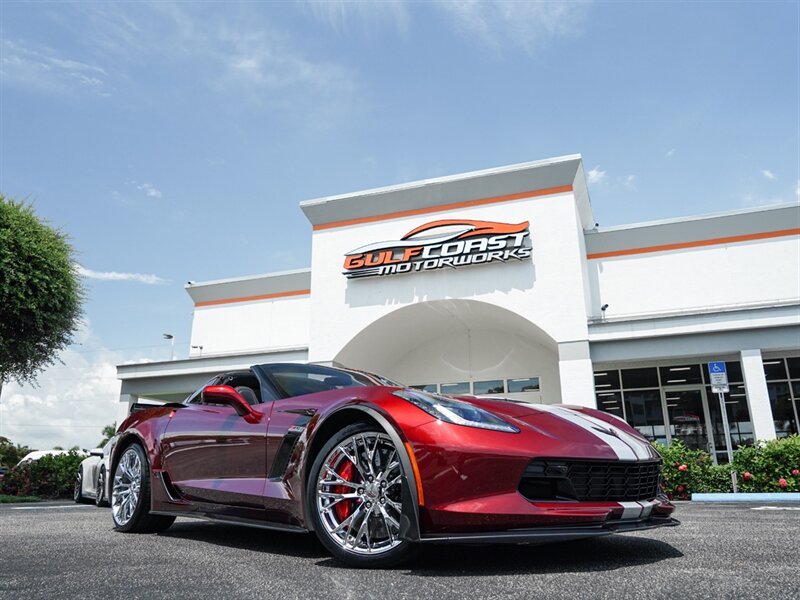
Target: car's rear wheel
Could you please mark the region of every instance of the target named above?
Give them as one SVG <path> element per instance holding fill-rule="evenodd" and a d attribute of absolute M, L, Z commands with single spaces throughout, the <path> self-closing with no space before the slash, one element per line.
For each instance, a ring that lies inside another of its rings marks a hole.
<path fill-rule="evenodd" d="M 401 516 L 412 507 L 404 506 L 404 499 L 411 497 L 402 490 L 407 483 L 400 458 L 400 451 L 389 436 L 377 426 L 363 423 L 347 426 L 331 438 L 317 455 L 310 474 L 307 495 L 308 511 L 320 541 L 339 560 L 349 565 L 359 567 L 383 567 L 396 564 L 408 558 L 414 549 L 412 543 L 400 537 Z"/>
<path fill-rule="evenodd" d="M 110 505 L 106 498 L 106 477 L 105 468 L 101 468 L 98 476 L 96 492 L 95 502 L 98 507 L 104 507 Z"/>
<path fill-rule="evenodd" d="M 112 484 L 111 499 L 112 517 L 116 531 L 142 533 L 149 533 L 161 531 L 169 527 L 174 521 L 176 517 L 151 514 L 149 509 L 150 503 L 150 470 L 144 450 L 138 443 L 133 443 L 126 448 L 121 455 L 116 467 Z"/>

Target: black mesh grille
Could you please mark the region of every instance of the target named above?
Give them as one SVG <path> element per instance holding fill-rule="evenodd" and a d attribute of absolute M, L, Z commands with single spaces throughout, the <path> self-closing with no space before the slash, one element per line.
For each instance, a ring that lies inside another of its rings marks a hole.
<path fill-rule="evenodd" d="M 530 500 L 595 501 L 627 501 L 648 500 L 657 496 L 661 466 L 660 460 L 630 462 L 626 461 L 606 461 L 551 459 L 534 459 L 527 467 L 519 486 L 519 491 Z"/>

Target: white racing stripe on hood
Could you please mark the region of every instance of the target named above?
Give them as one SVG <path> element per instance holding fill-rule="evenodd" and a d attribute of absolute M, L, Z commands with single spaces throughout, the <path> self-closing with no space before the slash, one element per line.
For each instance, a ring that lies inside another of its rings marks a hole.
<path fill-rule="evenodd" d="M 616 435 L 609 432 L 612 427 L 606 423 L 567 409 L 550 405 L 537 405 L 538 409 L 551 413 L 580 427 L 600 440 L 605 444 L 611 448 L 620 460 L 636 460 L 640 458 L 638 454 L 627 444 Z M 597 426 L 598 422 L 603 426 Z M 616 432 L 616 428 L 612 429 Z"/>
<path fill-rule="evenodd" d="M 572 413 L 579 415 L 599 427 L 613 430 L 622 441 L 633 450 L 638 460 L 643 460 L 653 458 L 649 450 L 649 444 L 633 436 L 627 432 L 617 427 L 610 423 L 583 413 Z"/>

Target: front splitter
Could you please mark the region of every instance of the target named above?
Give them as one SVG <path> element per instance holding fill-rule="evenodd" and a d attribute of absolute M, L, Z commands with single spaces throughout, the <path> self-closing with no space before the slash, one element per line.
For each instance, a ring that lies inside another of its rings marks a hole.
<path fill-rule="evenodd" d="M 672 518 L 652 518 L 647 520 L 606 522 L 599 524 L 584 524 L 560 527 L 542 527 L 510 530 L 498 532 L 461 533 L 424 535 L 417 541 L 424 543 L 494 544 L 541 544 L 590 538 L 610 535 L 616 533 L 626 533 L 662 527 L 672 527 L 680 524 L 679 520 Z"/>

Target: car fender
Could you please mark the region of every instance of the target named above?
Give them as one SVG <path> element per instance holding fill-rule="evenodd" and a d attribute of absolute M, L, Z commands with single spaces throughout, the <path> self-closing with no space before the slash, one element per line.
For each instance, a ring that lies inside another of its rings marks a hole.
<path fill-rule="evenodd" d="M 398 426 L 390 420 L 388 416 L 376 406 L 357 402 L 351 402 L 337 407 L 319 418 L 314 425 L 308 440 L 309 447 L 313 444 L 317 433 L 328 420 L 345 411 L 358 411 L 368 416 L 377 423 L 391 439 L 398 451 L 399 456 L 405 475 L 407 485 L 403 486 L 404 494 L 409 496 L 403 498 L 403 504 L 408 507 L 407 514 L 401 520 L 400 533 L 402 537 L 411 540 L 416 540 L 420 539 L 419 514 L 420 499 L 417 491 L 416 470 L 413 465 L 412 458 L 409 454 L 407 443 L 400 434 Z M 303 481 L 308 482 L 308 471 L 311 466 L 307 460 L 303 473 Z M 307 529 L 311 530 L 311 520 L 306 517 L 304 521 Z M 307 505 L 303 502 L 304 510 Z"/>

